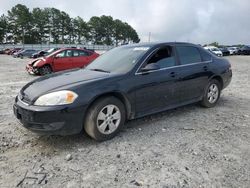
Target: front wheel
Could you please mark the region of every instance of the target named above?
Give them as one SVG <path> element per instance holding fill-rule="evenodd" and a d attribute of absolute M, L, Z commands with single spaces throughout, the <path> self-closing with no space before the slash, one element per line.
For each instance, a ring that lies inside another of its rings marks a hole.
<path fill-rule="evenodd" d="M 84 124 L 84 128 L 87 134 L 91 137 L 98 141 L 103 141 L 111 139 L 116 135 L 124 124 L 125 120 L 125 109 L 123 103 L 118 99 L 114 97 L 106 97 L 98 100 L 91 106 L 86 115 L 85 121 Z"/>
<path fill-rule="evenodd" d="M 208 108 L 214 107 L 218 101 L 220 97 L 221 91 L 221 84 L 216 80 L 214 79 L 210 81 L 205 91 L 203 98 L 201 102 L 201 105 Z"/>
<path fill-rule="evenodd" d="M 44 66 L 40 68 L 39 69 L 40 76 L 41 75 L 51 74 L 52 72 L 52 70 L 50 66 L 48 65 L 46 65 Z"/>

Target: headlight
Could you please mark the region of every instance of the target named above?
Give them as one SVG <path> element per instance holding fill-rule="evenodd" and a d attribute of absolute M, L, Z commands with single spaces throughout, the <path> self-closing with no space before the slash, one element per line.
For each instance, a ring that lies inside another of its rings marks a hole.
<path fill-rule="evenodd" d="M 59 91 L 43 95 L 36 100 L 34 104 L 34 105 L 41 106 L 47 106 L 62 105 L 69 104 L 73 103 L 78 96 L 77 94 L 71 91 L 63 90 L 64 91 Z"/>
<path fill-rule="evenodd" d="M 43 60 L 40 59 L 36 61 L 33 63 L 33 66 L 35 67 Z"/>

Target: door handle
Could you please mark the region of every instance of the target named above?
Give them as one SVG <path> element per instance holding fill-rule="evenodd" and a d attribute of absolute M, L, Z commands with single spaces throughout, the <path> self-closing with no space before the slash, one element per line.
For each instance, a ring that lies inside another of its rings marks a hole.
<path fill-rule="evenodd" d="M 175 72 L 171 72 L 170 75 L 170 76 L 174 78 L 175 76 L 176 78 L 176 73 Z"/>
<path fill-rule="evenodd" d="M 204 71 L 208 71 L 208 66 L 205 66 L 203 67 Z"/>

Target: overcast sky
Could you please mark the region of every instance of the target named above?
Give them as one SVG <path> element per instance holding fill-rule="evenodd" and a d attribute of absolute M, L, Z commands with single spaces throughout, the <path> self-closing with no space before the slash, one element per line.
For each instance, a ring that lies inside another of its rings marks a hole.
<path fill-rule="evenodd" d="M 149 33 L 152 32 L 151 41 L 180 41 L 198 43 L 202 44 L 216 41 L 223 44 L 237 44 L 239 43 L 250 44 L 250 0 L 53 0 L 49 1 L 43 0 L 0 0 L 0 14 L 7 14 L 7 10 L 19 3 L 26 5 L 27 7 L 31 9 L 35 7 L 52 7 L 57 8 L 66 12 L 72 17 L 80 16 L 87 22 L 91 16 L 111 15 L 113 18 L 117 18 L 127 22 L 135 28 L 143 42 L 147 42 Z"/>

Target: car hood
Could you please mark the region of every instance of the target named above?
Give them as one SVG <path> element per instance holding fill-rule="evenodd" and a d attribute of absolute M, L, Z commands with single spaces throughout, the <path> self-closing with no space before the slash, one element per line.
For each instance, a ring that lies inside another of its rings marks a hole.
<path fill-rule="evenodd" d="M 39 57 L 41 58 L 37 58 L 32 60 L 27 64 L 30 65 L 35 66 L 39 63 L 41 62 L 45 62 L 47 60 L 43 57 Z M 33 53 L 33 55 L 34 55 L 34 54 Z"/>
<path fill-rule="evenodd" d="M 82 69 L 76 69 L 74 70 L 61 72 L 46 76 L 41 77 L 27 84 L 21 89 L 20 93 L 22 98 L 25 98 L 28 103 L 33 101 L 38 97 L 44 94 L 48 93 L 66 86 L 78 83 L 83 83 L 99 79 L 105 78 L 110 76 L 110 74 L 108 73 L 94 71 Z"/>

